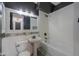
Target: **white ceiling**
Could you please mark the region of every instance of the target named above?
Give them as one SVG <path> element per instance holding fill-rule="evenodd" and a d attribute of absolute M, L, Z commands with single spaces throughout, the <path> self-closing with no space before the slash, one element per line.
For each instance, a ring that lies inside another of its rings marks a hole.
<path fill-rule="evenodd" d="M 62 2 L 51 2 L 52 4 L 57 5 Z"/>

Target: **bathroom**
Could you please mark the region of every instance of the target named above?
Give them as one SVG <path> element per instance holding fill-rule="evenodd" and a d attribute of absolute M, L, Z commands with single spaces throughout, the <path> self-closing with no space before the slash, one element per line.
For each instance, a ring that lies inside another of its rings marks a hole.
<path fill-rule="evenodd" d="M 39 9 L 37 8 L 37 4 L 33 2 L 2 2 L 0 3 L 1 7 L 0 8 L 2 13 L 1 14 L 2 21 L 1 19 L 2 24 L 1 22 L 0 24 L 2 25 L 1 29 L 2 27 L 1 32 L 1 38 L 2 36 L 1 41 L 1 51 L 0 55 L 5 56 L 20 56 L 24 55 L 27 56 L 31 56 L 35 55 L 35 56 L 37 55 L 37 51 L 36 46 L 34 47 L 33 45 L 37 45 L 38 43 L 38 42 L 42 41 L 40 37 L 39 30 L 39 21 L 38 23 L 39 19 L 38 20 L 39 16 Z M 33 40 L 30 38 L 37 38 L 37 40 Z M 45 34 L 47 35 L 46 31 Z M 29 41 L 29 43 L 26 42 Z M 25 51 L 28 50 L 27 52 Z M 32 42 L 33 41 L 35 42 Z"/>
<path fill-rule="evenodd" d="M 79 12 L 78 13 L 79 7 L 79 2 L 0 2 L 0 55 L 3 56 L 79 56 L 79 49 L 78 44 L 79 46 L 79 39 L 78 41 L 79 35 L 78 37 L 79 33 L 79 16 L 78 18 Z"/>

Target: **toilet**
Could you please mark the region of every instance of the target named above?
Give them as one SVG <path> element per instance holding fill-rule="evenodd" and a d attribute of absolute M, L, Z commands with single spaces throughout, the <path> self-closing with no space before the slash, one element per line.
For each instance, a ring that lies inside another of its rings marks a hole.
<path fill-rule="evenodd" d="M 19 53 L 18 56 L 31 56 L 31 53 L 29 51 L 26 51 Z"/>
<path fill-rule="evenodd" d="M 28 40 L 24 40 L 24 41 L 17 42 L 16 45 L 16 49 L 18 53 L 18 56 L 31 56 L 32 54 L 32 47 L 30 43 L 29 44 Z"/>

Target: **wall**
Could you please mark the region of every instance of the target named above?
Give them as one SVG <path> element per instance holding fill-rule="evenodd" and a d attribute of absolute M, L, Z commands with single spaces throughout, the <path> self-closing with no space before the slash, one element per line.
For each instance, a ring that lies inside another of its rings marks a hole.
<path fill-rule="evenodd" d="M 42 39 L 44 40 L 44 33 L 47 33 L 48 35 L 48 18 L 46 17 L 45 16 L 46 13 L 45 13 L 41 11 L 39 11 L 39 18 L 38 23 L 39 33 Z"/>
<path fill-rule="evenodd" d="M 5 9 L 4 4 L 0 2 L 0 11 L 2 11 L 2 15 L 0 15 L 0 54 L 2 51 L 2 33 L 6 32 L 5 31 L 5 22 L 4 24 L 5 20 Z"/>
<path fill-rule="evenodd" d="M 21 40 L 25 40 L 26 39 L 26 35 L 21 35 L 19 36 L 11 36 L 2 38 L 2 54 L 9 56 L 16 56 L 17 55 L 16 46 L 15 47 L 16 42 L 20 41 Z M 30 34 L 27 32 L 30 32 L 30 30 L 22 30 L 24 29 L 20 30 L 10 30 L 10 12 L 12 12 L 16 13 L 18 11 L 13 9 L 7 8 L 5 8 L 5 33 L 23 33 L 24 32 Z M 32 22 L 31 26 L 33 24 Z"/>
<path fill-rule="evenodd" d="M 6 37 L 2 39 L 2 54 L 8 56 L 17 56 L 18 53 L 16 49 L 16 43 L 27 39 L 24 39 L 27 37 L 25 35 L 21 35 L 19 36 L 12 36 Z"/>
<path fill-rule="evenodd" d="M 2 41 L 1 43 L 2 39 L 1 37 L 2 27 L 2 15 L 0 15 L 0 52 L 1 54 L 1 49 Z M 1 10 L 1 6 L 2 6 L 0 2 L 0 12 Z"/>
<path fill-rule="evenodd" d="M 48 42 L 52 48 L 53 49 L 49 48 L 48 47 L 48 52 L 52 55 L 59 55 L 57 56 L 62 55 L 73 55 L 73 31 L 74 25 L 73 27 L 74 23 L 74 7 L 72 3 L 71 5 L 69 5 L 61 9 L 50 14 L 49 15 L 49 21 L 48 19 L 49 25 L 49 41 Z"/>
<path fill-rule="evenodd" d="M 2 33 L 5 33 L 5 7 L 3 3 L 3 10 L 2 14 L 3 12 L 2 21 Z"/>
<path fill-rule="evenodd" d="M 26 32 L 30 32 L 30 30 L 22 30 L 24 29 L 18 30 L 10 30 L 10 12 L 18 13 L 17 12 L 17 10 L 11 9 L 6 7 L 5 10 L 5 21 L 6 19 L 5 24 L 5 29 L 6 27 L 5 33 L 17 33 L 21 32 L 19 33 Z M 24 25 L 20 26 L 23 28 L 22 26 Z"/>
<path fill-rule="evenodd" d="M 75 15 L 74 20 L 74 55 L 79 56 L 79 25 L 78 21 L 79 15 L 79 2 L 75 2 L 77 3 L 74 3 L 74 10 L 75 12 L 74 17 Z"/>
<path fill-rule="evenodd" d="M 10 30 L 10 12 L 15 12 L 16 14 L 17 11 L 13 9 L 7 8 L 5 8 L 5 21 L 6 19 L 5 25 L 5 29 L 6 27 L 5 33 L 12 33 L 17 32 L 15 33 L 20 32 L 24 32 L 21 30 L 17 31 L 19 30 L 14 31 L 16 30 Z"/>

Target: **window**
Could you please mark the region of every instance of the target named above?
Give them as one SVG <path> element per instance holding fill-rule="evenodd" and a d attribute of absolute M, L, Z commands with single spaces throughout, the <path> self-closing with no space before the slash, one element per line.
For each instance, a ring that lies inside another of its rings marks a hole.
<path fill-rule="evenodd" d="M 21 29 L 21 25 L 20 22 L 15 22 L 15 28 L 16 30 L 20 30 Z"/>
<path fill-rule="evenodd" d="M 23 22 L 23 26 L 24 30 L 26 29 L 30 29 L 30 17 L 28 16 L 24 16 Z"/>
<path fill-rule="evenodd" d="M 38 21 L 36 17 L 31 17 L 31 31 L 38 31 Z"/>
<path fill-rule="evenodd" d="M 10 30 L 13 30 L 13 20 L 12 17 L 13 15 L 10 11 Z"/>
<path fill-rule="evenodd" d="M 10 16 L 10 30 L 22 30 L 20 29 L 24 30 L 22 29 L 26 30 L 30 30 L 30 17 L 29 16 L 25 16 L 17 14 L 18 13 L 12 13 L 11 11 Z"/>

